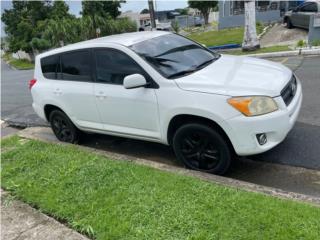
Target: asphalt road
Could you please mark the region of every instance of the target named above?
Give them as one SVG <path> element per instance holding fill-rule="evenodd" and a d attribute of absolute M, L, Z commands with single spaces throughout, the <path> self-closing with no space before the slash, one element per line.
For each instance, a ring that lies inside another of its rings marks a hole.
<path fill-rule="evenodd" d="M 297 75 L 301 79 L 303 87 L 304 99 L 301 112 L 297 123 L 284 142 L 269 152 L 250 157 L 250 159 L 266 162 L 270 162 L 302 167 L 312 169 L 320 170 L 320 56 L 314 57 L 295 57 L 271 59 L 274 61 L 280 62 L 291 68 Z M 44 125 L 45 123 L 35 115 L 31 106 L 31 97 L 28 88 L 28 81 L 33 77 L 33 71 L 17 71 L 8 67 L 5 63 L 1 62 L 2 71 L 1 72 L 1 118 L 7 121 L 12 122 L 18 125 Z M 125 153 L 158 161 L 167 162 L 173 162 L 175 158 L 170 148 L 157 144 L 125 139 L 99 135 L 88 135 L 82 144 L 117 152 Z"/>

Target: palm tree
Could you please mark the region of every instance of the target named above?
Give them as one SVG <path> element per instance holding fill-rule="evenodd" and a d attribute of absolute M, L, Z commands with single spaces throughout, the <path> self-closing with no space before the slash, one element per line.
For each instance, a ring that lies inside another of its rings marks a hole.
<path fill-rule="evenodd" d="M 246 0 L 244 4 L 245 4 L 245 25 L 243 42 L 242 46 L 242 50 L 245 51 L 252 51 L 260 48 L 260 44 L 257 35 L 256 28 L 255 9 L 255 0 Z"/>

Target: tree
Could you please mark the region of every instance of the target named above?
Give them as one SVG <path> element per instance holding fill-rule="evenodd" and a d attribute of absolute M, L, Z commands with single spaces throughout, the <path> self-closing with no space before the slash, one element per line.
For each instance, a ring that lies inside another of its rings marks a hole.
<path fill-rule="evenodd" d="M 255 0 L 249 0 L 245 1 L 245 25 L 243 42 L 242 46 L 242 50 L 245 51 L 252 51 L 260 48 L 260 44 L 257 35 L 256 28 L 255 9 Z"/>
<path fill-rule="evenodd" d="M 73 17 L 69 12 L 69 6 L 64 2 L 66 1 L 60 0 L 55 0 L 53 3 L 51 11 L 50 16 L 51 19 L 55 19 L 56 20 L 64 18 L 69 18 Z"/>
<path fill-rule="evenodd" d="M 120 15 L 122 13 L 118 10 L 121 6 L 120 4 L 126 2 L 121 0 L 119 1 L 114 1 L 116 0 L 110 1 L 92 1 L 84 0 L 86 1 L 82 1 L 82 15 L 85 16 L 89 16 L 93 17 L 95 15 L 102 17 L 111 17 L 114 19 Z"/>
<path fill-rule="evenodd" d="M 21 49 L 29 53 L 32 53 L 33 48 L 31 44 L 32 39 L 37 37 L 41 37 L 41 32 L 38 27 L 38 23 L 48 18 L 50 11 L 51 5 L 51 1 L 12 1 L 12 9 L 6 9 L 2 15 L 2 20 L 5 25 L 5 32 L 8 34 L 9 48 L 10 51 L 15 52 Z"/>
<path fill-rule="evenodd" d="M 189 7 L 194 8 L 199 10 L 204 18 L 205 24 L 208 24 L 209 15 L 211 10 L 212 9 L 216 7 L 218 3 L 217 1 L 191 1 L 189 0 L 188 3 Z"/>
<path fill-rule="evenodd" d="M 175 11 L 180 13 L 182 15 L 188 15 L 188 11 L 189 13 L 188 8 L 183 8 L 181 9 L 180 7 L 179 9 L 175 9 Z"/>
<path fill-rule="evenodd" d="M 149 13 L 149 9 L 145 9 L 147 8 L 143 9 L 140 13 L 141 14 L 148 14 Z"/>

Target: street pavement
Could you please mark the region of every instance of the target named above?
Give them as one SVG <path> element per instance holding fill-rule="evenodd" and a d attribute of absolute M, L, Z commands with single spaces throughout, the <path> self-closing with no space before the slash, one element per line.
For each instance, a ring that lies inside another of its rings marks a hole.
<path fill-rule="evenodd" d="M 320 95 L 320 56 L 312 57 L 306 57 L 299 56 L 287 58 L 276 58 L 270 60 L 280 62 L 289 67 L 295 72 L 302 82 L 304 98 L 301 112 L 295 126 L 283 143 L 270 151 L 259 155 L 249 157 L 249 159 L 265 162 L 269 162 L 302 167 L 311 169 L 320 170 Z M 38 125 L 44 125 L 45 123 L 35 115 L 31 106 L 31 97 L 27 86 L 28 80 L 32 78 L 33 71 L 18 71 L 10 69 L 6 64 L 2 62 L 1 80 L 2 84 L 1 91 L 1 115 L 2 119 L 22 125 L 25 124 L 29 126 Z M 94 134 L 87 134 L 82 144 L 90 146 L 105 149 L 135 156 L 168 163 L 175 160 L 171 149 L 162 145 L 132 140 Z M 242 176 L 235 171 L 233 173 L 239 177 Z"/>
<path fill-rule="evenodd" d="M 28 86 L 29 80 L 33 79 L 33 70 L 14 70 L 7 64 L 1 59 L 1 119 L 19 126 L 34 126 L 47 124 L 39 118 L 35 113 L 32 108 L 32 100 Z"/>

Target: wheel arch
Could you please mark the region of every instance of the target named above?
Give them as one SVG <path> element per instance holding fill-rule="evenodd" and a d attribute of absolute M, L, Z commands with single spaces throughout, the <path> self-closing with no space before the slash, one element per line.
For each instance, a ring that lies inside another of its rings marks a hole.
<path fill-rule="evenodd" d="M 44 107 L 44 111 L 46 119 L 49 123 L 50 119 L 49 120 L 51 112 L 55 110 L 58 110 L 66 114 L 67 115 L 61 108 L 55 105 L 51 104 L 46 104 Z"/>
<path fill-rule="evenodd" d="M 186 124 L 191 123 L 198 123 L 206 125 L 211 127 L 221 134 L 221 135 L 226 141 L 231 148 L 233 152 L 235 152 L 234 147 L 228 135 L 224 129 L 215 121 L 211 119 L 201 116 L 189 114 L 178 114 L 171 118 L 167 130 L 167 141 L 171 146 L 172 144 L 172 140 L 175 133 L 178 129 L 180 127 Z"/>

